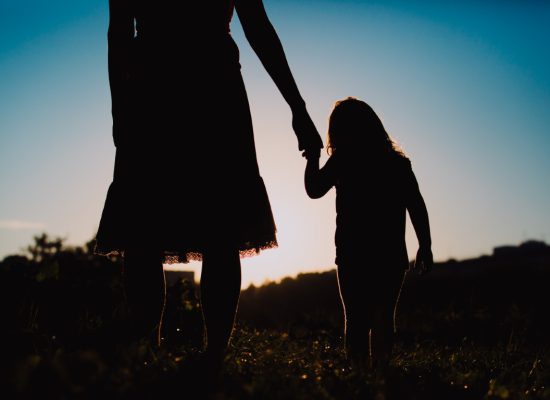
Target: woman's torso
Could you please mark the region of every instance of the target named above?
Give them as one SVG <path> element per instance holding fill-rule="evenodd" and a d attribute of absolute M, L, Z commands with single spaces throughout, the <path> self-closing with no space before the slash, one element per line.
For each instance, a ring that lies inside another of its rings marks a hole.
<path fill-rule="evenodd" d="M 234 7 L 234 0 L 209 0 L 187 1 L 165 0 L 139 0 L 134 2 L 134 14 L 136 21 L 136 27 L 137 35 L 146 38 L 162 39 L 169 40 L 173 39 L 182 42 L 204 38 L 220 34 L 228 33 Z"/>
<path fill-rule="evenodd" d="M 137 0 L 133 5 L 133 13 L 135 17 L 136 33 L 134 41 L 132 60 L 134 76 L 141 82 L 153 81 L 156 87 L 165 83 L 171 86 L 175 79 L 187 85 L 191 83 L 190 78 L 196 82 L 200 81 L 202 85 L 218 75 L 220 70 L 240 68 L 238 49 L 230 34 L 230 25 L 234 8 L 234 0 L 204 0 L 189 2 L 170 0 Z"/>
<path fill-rule="evenodd" d="M 183 146 L 197 148 L 211 147 L 211 143 L 202 143 L 207 138 L 211 140 L 224 130 L 222 124 L 232 126 L 236 107 L 227 107 L 228 103 L 246 103 L 246 95 L 242 92 L 238 49 L 230 34 L 229 26 L 234 8 L 233 0 L 202 0 L 191 2 L 168 0 L 137 0 L 133 3 L 136 28 L 130 63 L 131 95 L 136 125 L 134 142 L 159 145 L 166 152 Z M 221 104 L 225 107 L 215 107 Z"/>

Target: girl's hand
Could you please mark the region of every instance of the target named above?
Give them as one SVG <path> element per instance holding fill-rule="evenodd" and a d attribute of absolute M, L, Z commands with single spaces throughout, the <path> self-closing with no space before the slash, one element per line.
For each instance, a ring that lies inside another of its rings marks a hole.
<path fill-rule="evenodd" d="M 421 246 L 418 251 L 416 257 L 413 269 L 416 270 L 419 275 L 425 275 L 431 271 L 433 266 L 433 255 L 430 247 L 423 247 Z"/>
<path fill-rule="evenodd" d="M 305 151 L 304 154 L 307 158 L 307 154 L 314 154 L 324 147 L 322 140 L 310 116 L 305 107 L 293 111 L 292 125 L 298 140 L 298 146 L 300 151 Z"/>

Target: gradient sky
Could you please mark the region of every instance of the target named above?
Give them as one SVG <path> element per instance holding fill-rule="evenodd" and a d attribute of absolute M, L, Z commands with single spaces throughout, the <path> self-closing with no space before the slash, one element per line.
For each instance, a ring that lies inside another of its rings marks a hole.
<path fill-rule="evenodd" d="M 442 1 L 265 0 L 266 9 L 278 32 L 297 81 L 320 132 L 324 138 L 332 102 L 352 94 L 370 103 L 381 117 L 387 129 L 410 156 L 430 213 L 435 259 L 476 257 L 501 244 L 515 244 L 530 238 L 550 241 L 550 50 L 550 3 L 543 1 L 469 1 L 452 4 Z M 39 231 L 66 237 L 69 243 L 80 244 L 94 237 L 112 171 L 114 152 L 111 136 L 110 102 L 106 61 L 108 0 L 1 0 L 0 15 L 0 257 L 19 252 Z M 302 183 L 305 160 L 301 158 L 291 126 L 289 109 L 246 42 L 236 17 L 231 28 L 241 51 L 241 64 L 251 103 L 259 162 L 278 225 L 280 247 L 243 261 L 243 286 L 305 271 L 334 268 L 335 191 L 316 201 L 307 199 Z M 407 238 L 411 258 L 416 250 L 416 240 L 409 224 Z M 197 270 L 198 263 L 185 266 Z"/>

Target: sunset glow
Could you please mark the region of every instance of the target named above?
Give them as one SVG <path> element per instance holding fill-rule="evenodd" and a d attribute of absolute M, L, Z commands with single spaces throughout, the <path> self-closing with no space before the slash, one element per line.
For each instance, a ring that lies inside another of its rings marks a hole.
<path fill-rule="evenodd" d="M 550 159 L 547 154 L 550 144 L 550 55 L 546 48 L 550 30 L 550 5 L 545 2 L 463 2 L 454 4 L 413 1 L 308 0 L 299 2 L 265 0 L 266 9 L 280 36 L 298 85 L 321 134 L 325 138 L 329 112 L 334 101 L 352 95 L 367 101 L 382 118 L 388 131 L 410 156 L 430 214 L 435 260 L 471 257 L 490 252 L 494 245 L 518 243 L 528 238 L 550 241 Z M 114 149 L 112 138 L 106 51 L 107 42 L 108 2 L 55 0 L 51 2 L 4 0 L 0 6 L 0 111 L 0 257 L 19 252 L 39 231 L 68 238 L 68 243 L 81 244 L 94 237 L 112 171 Z M 231 29 L 240 48 L 242 69 L 251 105 L 260 170 L 266 184 L 278 228 L 279 247 L 243 261 L 243 287 L 308 271 L 334 268 L 335 191 L 319 200 L 308 200 L 303 185 L 304 160 L 298 151 L 288 107 L 246 41 L 236 15 Z M 407 237 L 410 258 L 416 253 L 416 241 L 409 223 Z M 184 266 L 198 271 L 199 263 Z"/>

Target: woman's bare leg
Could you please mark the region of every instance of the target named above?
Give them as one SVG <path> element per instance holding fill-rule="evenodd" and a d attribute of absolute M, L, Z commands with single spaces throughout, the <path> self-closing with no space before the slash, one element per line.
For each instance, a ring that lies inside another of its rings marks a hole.
<path fill-rule="evenodd" d="M 160 344 L 160 335 L 165 304 L 166 290 L 165 279 L 161 255 L 159 251 L 145 251 L 137 246 L 125 250 L 123 277 L 124 281 L 130 322 L 131 335 L 137 338 L 154 336 L 156 344 Z"/>
<path fill-rule="evenodd" d="M 201 303 L 206 331 L 206 351 L 209 355 L 222 357 L 231 337 L 241 288 L 241 266 L 238 250 L 217 249 L 205 252 L 202 269 L 200 286 L 201 290 Z"/>

